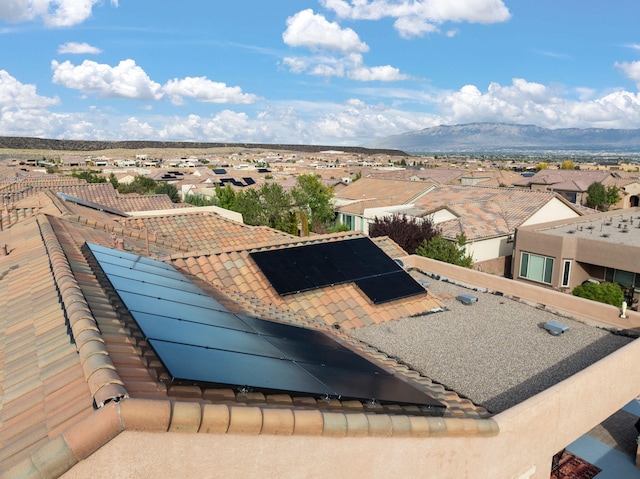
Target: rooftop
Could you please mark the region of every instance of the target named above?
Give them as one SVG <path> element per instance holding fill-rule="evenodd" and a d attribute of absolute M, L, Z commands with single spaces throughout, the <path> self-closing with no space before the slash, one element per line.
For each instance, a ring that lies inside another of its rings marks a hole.
<path fill-rule="evenodd" d="M 499 413 L 556 384 L 632 341 L 630 337 L 617 334 L 567 318 L 563 318 L 539 307 L 535 307 L 506 296 L 471 289 L 451 282 L 424 277 L 430 283 L 428 289 L 444 301 L 446 310 L 438 313 L 363 327 L 349 332 L 353 336 L 373 346 L 448 388 L 495 413 Z M 556 321 L 568 326 L 569 330 L 561 336 L 552 336 L 540 326 L 549 321 Z M 461 294 L 469 294 L 478 297 L 478 301 L 467 306 L 454 298 Z"/>
<path fill-rule="evenodd" d="M 551 227 L 538 229 L 536 231 L 555 236 L 571 236 L 584 239 L 601 241 L 607 243 L 640 247 L 640 209 L 635 209 L 619 210 L 583 217 L 579 220 L 567 221 L 563 224 L 557 225 Z"/>

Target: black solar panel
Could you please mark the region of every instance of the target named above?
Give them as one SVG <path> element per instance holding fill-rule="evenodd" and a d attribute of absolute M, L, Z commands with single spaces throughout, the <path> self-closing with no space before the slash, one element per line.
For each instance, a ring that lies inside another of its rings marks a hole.
<path fill-rule="evenodd" d="M 267 392 L 282 392 L 319 397 L 332 397 L 431 406 L 434 415 L 445 411 L 442 404 L 349 349 L 326 334 L 319 331 L 234 314 L 206 294 L 170 265 L 144 257 L 87 243 L 89 249 L 139 328 L 176 383 L 201 383 L 255 389 Z"/>
<path fill-rule="evenodd" d="M 248 186 L 252 185 L 256 183 L 254 179 L 250 177 L 244 177 L 242 178 L 246 185 Z"/>
<path fill-rule="evenodd" d="M 286 295 L 342 283 L 353 282 L 376 304 L 425 293 L 424 288 L 368 238 L 355 239 L 323 243 L 251 253 L 253 259 L 279 295 Z"/>

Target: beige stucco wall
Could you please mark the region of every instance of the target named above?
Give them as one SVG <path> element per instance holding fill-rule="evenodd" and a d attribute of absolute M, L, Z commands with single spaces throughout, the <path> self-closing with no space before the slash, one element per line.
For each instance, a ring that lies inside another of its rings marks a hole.
<path fill-rule="evenodd" d="M 521 226 L 532 225 L 553 221 L 577 217 L 581 215 L 557 198 L 554 198 L 546 204 L 524 222 L 523 222 Z"/>

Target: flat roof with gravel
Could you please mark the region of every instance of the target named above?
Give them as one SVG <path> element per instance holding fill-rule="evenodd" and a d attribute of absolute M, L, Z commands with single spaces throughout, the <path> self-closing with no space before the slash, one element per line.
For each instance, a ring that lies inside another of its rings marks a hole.
<path fill-rule="evenodd" d="M 495 414 L 507 409 L 567 378 L 631 342 L 633 338 L 615 334 L 497 294 L 482 292 L 448 282 L 424 277 L 430 284 L 428 289 L 443 300 L 447 309 L 441 312 L 372 325 L 349 331 L 351 335 L 371 345 Z M 541 326 L 548 321 L 554 321 L 570 327 L 565 333 L 557 336 L 552 335 Z M 454 298 L 462 294 L 470 294 L 478 297 L 478 301 L 466 305 Z"/>

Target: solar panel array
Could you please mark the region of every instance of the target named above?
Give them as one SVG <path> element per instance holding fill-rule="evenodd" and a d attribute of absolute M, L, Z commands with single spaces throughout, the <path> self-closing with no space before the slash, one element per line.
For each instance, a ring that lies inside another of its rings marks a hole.
<path fill-rule="evenodd" d="M 425 294 L 425 289 L 418 283 L 397 263 L 386 254 L 368 238 L 355 239 L 255 252 L 249 254 L 273 286 L 280 295 L 292 294 L 342 283 L 353 282 L 376 304 L 420 294 Z"/>
<path fill-rule="evenodd" d="M 121 300 L 174 381 L 183 384 L 203 383 L 273 392 L 281 392 L 315 396 L 428 406 L 434 415 L 442 414 L 444 406 L 426 394 L 359 355 L 320 331 L 234 314 L 204 292 L 173 267 L 165 263 L 122 251 L 87 243 L 88 248 Z"/>

